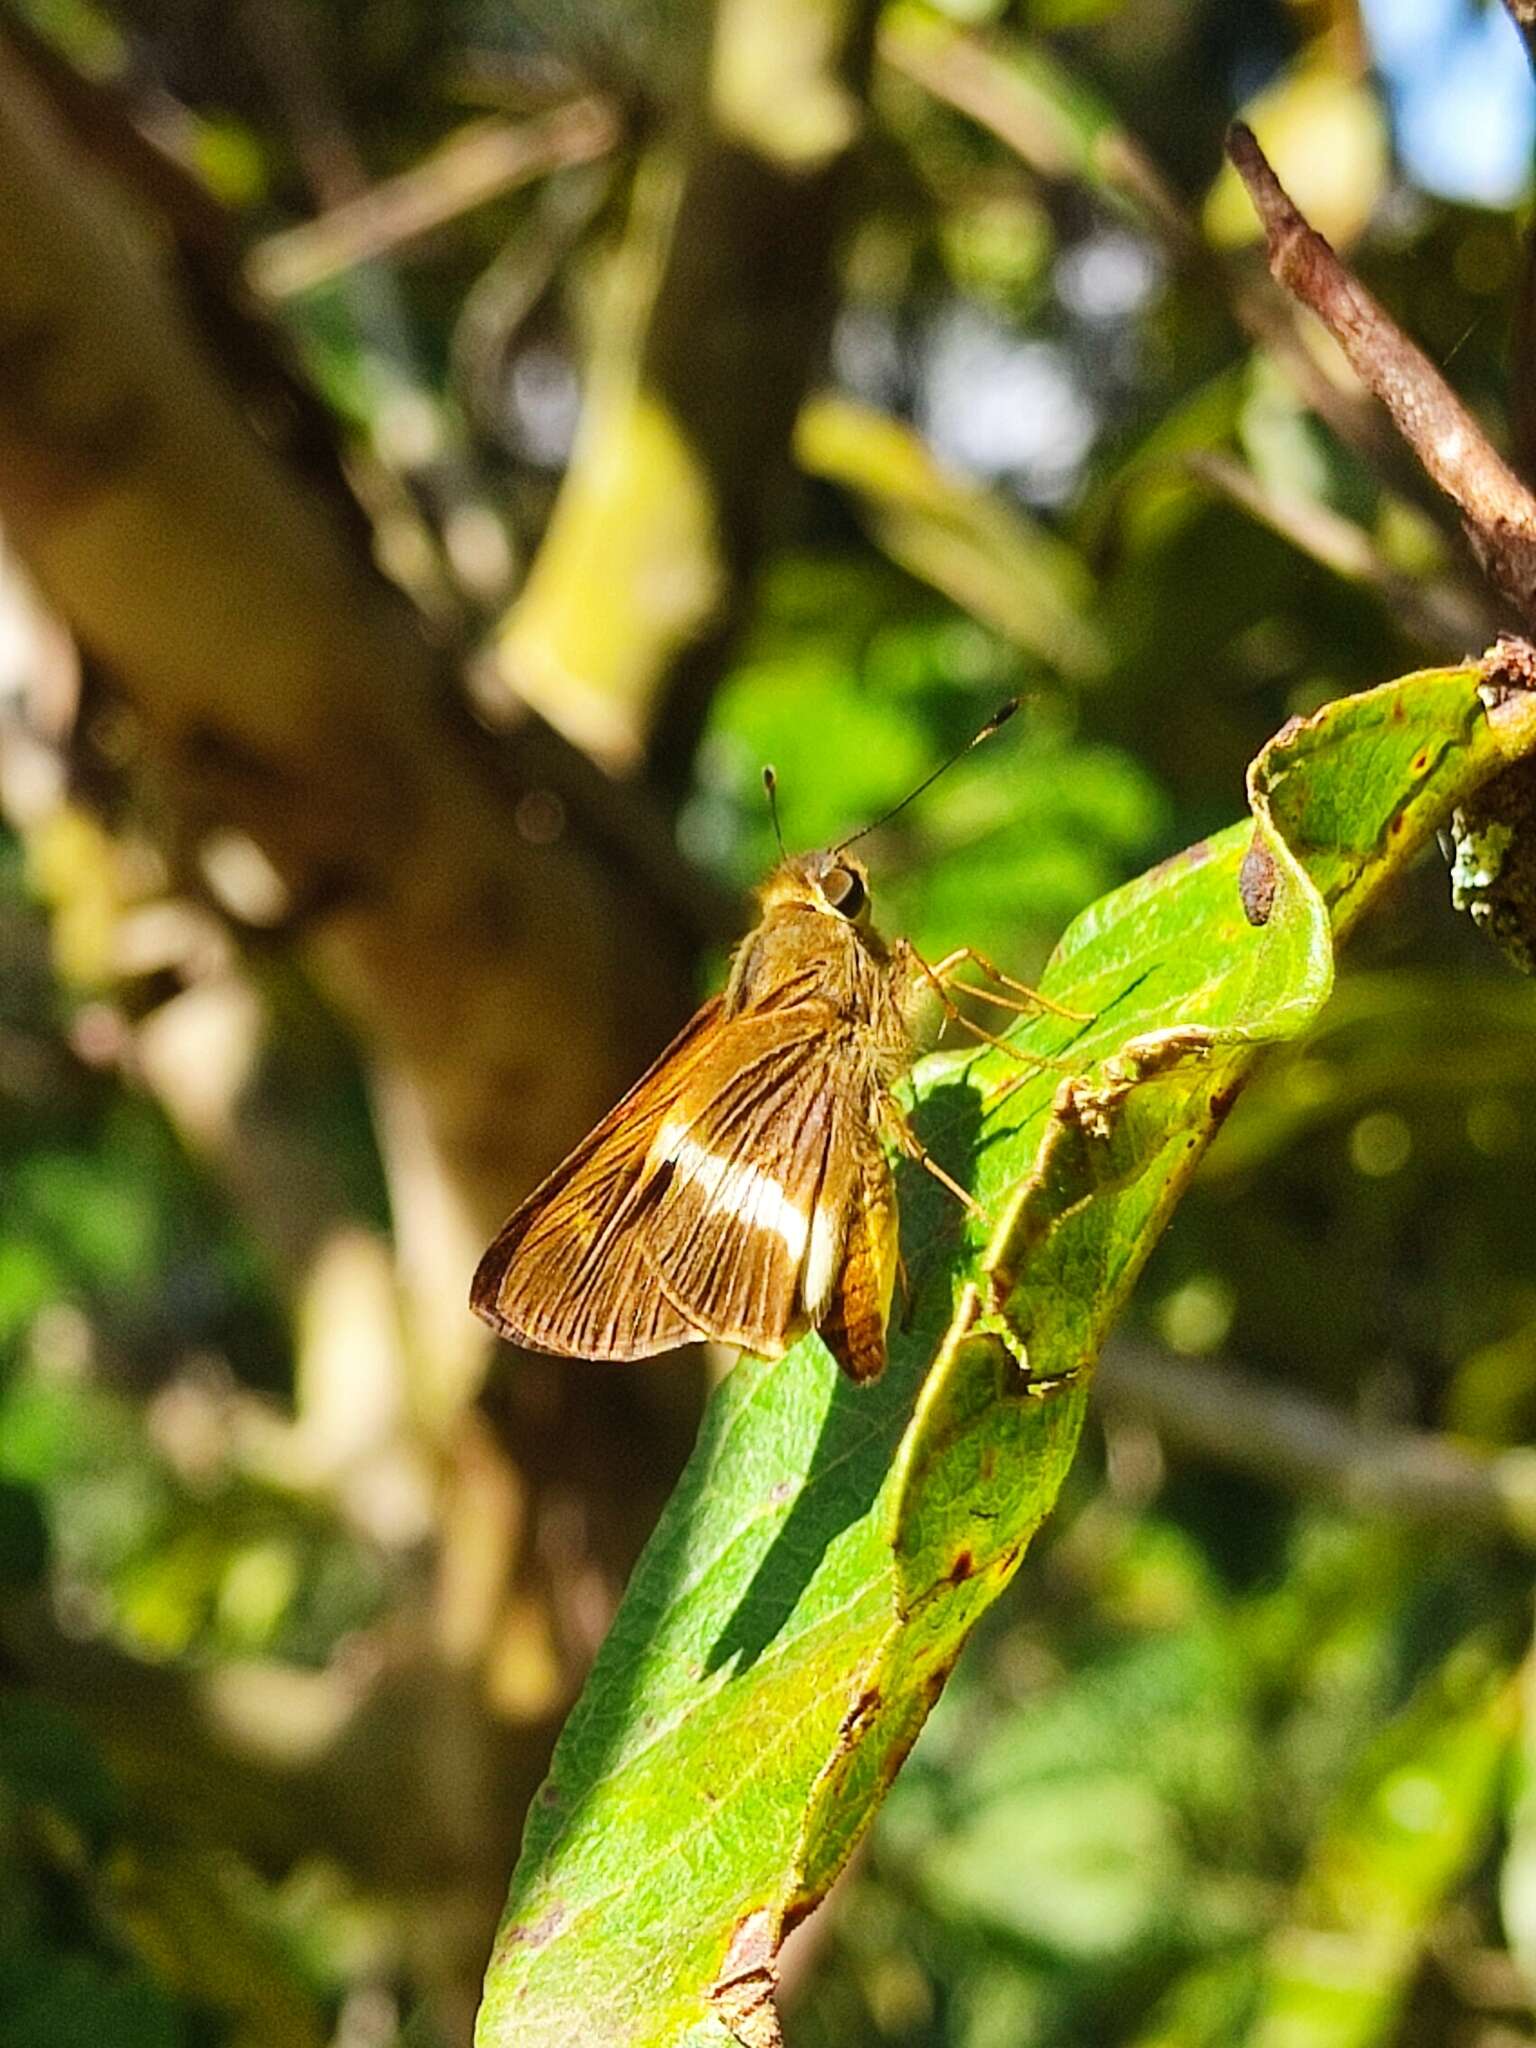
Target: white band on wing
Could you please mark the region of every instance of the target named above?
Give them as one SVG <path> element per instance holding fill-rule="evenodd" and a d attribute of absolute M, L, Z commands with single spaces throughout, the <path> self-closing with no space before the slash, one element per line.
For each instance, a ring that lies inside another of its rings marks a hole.
<path fill-rule="evenodd" d="M 730 1159 L 713 1153 L 695 1142 L 686 1130 L 669 1122 L 660 1131 L 652 1156 L 673 1161 L 676 1174 L 695 1185 L 715 1207 L 745 1223 L 777 1233 L 797 1265 L 805 1253 L 810 1230 L 809 1218 L 791 1202 L 774 1176 L 748 1161 Z"/>

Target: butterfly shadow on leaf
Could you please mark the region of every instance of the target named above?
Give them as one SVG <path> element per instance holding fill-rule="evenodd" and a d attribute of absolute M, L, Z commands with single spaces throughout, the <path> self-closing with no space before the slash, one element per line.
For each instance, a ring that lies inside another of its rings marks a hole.
<path fill-rule="evenodd" d="M 946 1326 L 966 1257 L 965 1217 L 956 1200 L 919 1168 L 903 1164 L 898 1171 L 902 1247 L 909 1278 L 908 1299 L 898 1289 L 888 1334 L 889 1364 L 883 1377 L 862 1387 L 846 1379 L 822 1350 L 833 1385 L 814 1450 L 801 1476 L 780 1482 L 795 1488 L 789 1510 L 734 1612 L 707 1655 L 706 1670 L 714 1673 L 735 1659 L 738 1676 L 756 1662 L 790 1620 L 836 1537 L 875 1508 L 920 1385 Z M 910 1118 L 915 1132 L 963 1185 L 969 1183 L 980 1138 L 983 1099 L 975 1083 L 962 1073 L 932 1090 Z M 819 1338 L 801 1340 L 821 1348 Z"/>

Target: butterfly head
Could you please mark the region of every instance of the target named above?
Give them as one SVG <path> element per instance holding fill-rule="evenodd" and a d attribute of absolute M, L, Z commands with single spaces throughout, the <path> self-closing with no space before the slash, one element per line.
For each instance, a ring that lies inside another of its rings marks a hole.
<path fill-rule="evenodd" d="M 765 913 L 784 908 L 808 908 L 850 924 L 864 924 L 868 921 L 870 902 L 868 871 L 864 864 L 845 849 L 838 848 L 785 859 L 769 878 L 761 893 Z"/>

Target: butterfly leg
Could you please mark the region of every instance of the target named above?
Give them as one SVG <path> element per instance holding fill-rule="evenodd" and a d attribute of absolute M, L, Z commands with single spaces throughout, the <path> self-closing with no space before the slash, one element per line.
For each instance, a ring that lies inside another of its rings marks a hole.
<path fill-rule="evenodd" d="M 914 951 L 911 957 L 919 970 L 931 984 L 947 1017 L 979 1040 L 1017 1060 L 1034 1062 L 1032 1056 L 977 1024 L 960 1009 L 937 968 L 932 966 Z"/>
<path fill-rule="evenodd" d="M 981 999 L 998 1006 L 1027 1013 L 1031 1010 L 1044 1010 L 1075 1022 L 1092 1022 L 1091 1013 L 1082 1013 L 1059 1003 L 1002 971 L 978 949 L 967 945 L 956 948 L 931 967 L 931 974 L 941 982 L 948 982 L 963 963 L 973 963 L 995 987 L 1013 990 L 1025 1001 L 1013 1002 L 990 991 L 979 989 L 973 991 Z"/>
<path fill-rule="evenodd" d="M 911 1128 L 898 1103 L 889 1095 L 884 1101 L 885 1122 L 897 1145 L 906 1157 L 918 1164 L 943 1186 L 969 1211 L 985 1220 L 986 1213 L 981 1206 L 928 1152 Z"/>
<path fill-rule="evenodd" d="M 1025 1049 L 986 1030 L 963 1012 L 954 1001 L 951 993 L 938 971 L 912 949 L 910 956 L 918 970 L 931 984 L 947 1017 L 975 1038 L 1033 1070 L 1044 1067 L 1071 1074 L 1079 1070 L 1075 1064 L 1055 1056 Z M 983 991 L 961 983 L 965 992 L 975 994 L 985 1000 L 994 1000 Z M 1024 1013 L 1026 1006 L 1003 999 L 1004 1006 Z"/>

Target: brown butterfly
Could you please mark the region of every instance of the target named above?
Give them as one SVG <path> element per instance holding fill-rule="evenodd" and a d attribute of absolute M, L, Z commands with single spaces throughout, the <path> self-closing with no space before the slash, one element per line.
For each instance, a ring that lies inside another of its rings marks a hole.
<path fill-rule="evenodd" d="M 480 1262 L 470 1293 L 471 1308 L 512 1343 L 597 1360 L 634 1360 L 709 1337 L 773 1359 L 814 1328 L 852 1380 L 874 1379 L 886 1365 L 885 1331 L 898 1264 L 896 1190 L 883 1139 L 920 1161 L 968 1207 L 972 1199 L 923 1151 L 891 1092 L 915 1058 L 914 1014 L 927 991 L 981 1040 L 1002 1044 L 960 1012 L 946 987 L 963 960 L 1028 1001 L 972 988 L 987 1001 L 1021 1012 L 1043 1001 L 967 947 L 930 966 L 905 939 L 885 942 L 871 924 L 868 873 L 846 842 L 830 850 L 784 858 L 759 892 L 763 917 L 736 952 L 724 993 L 707 1002 L 616 1107 L 512 1215 Z M 976 736 L 976 745 L 1017 709 L 1010 702 Z"/>

